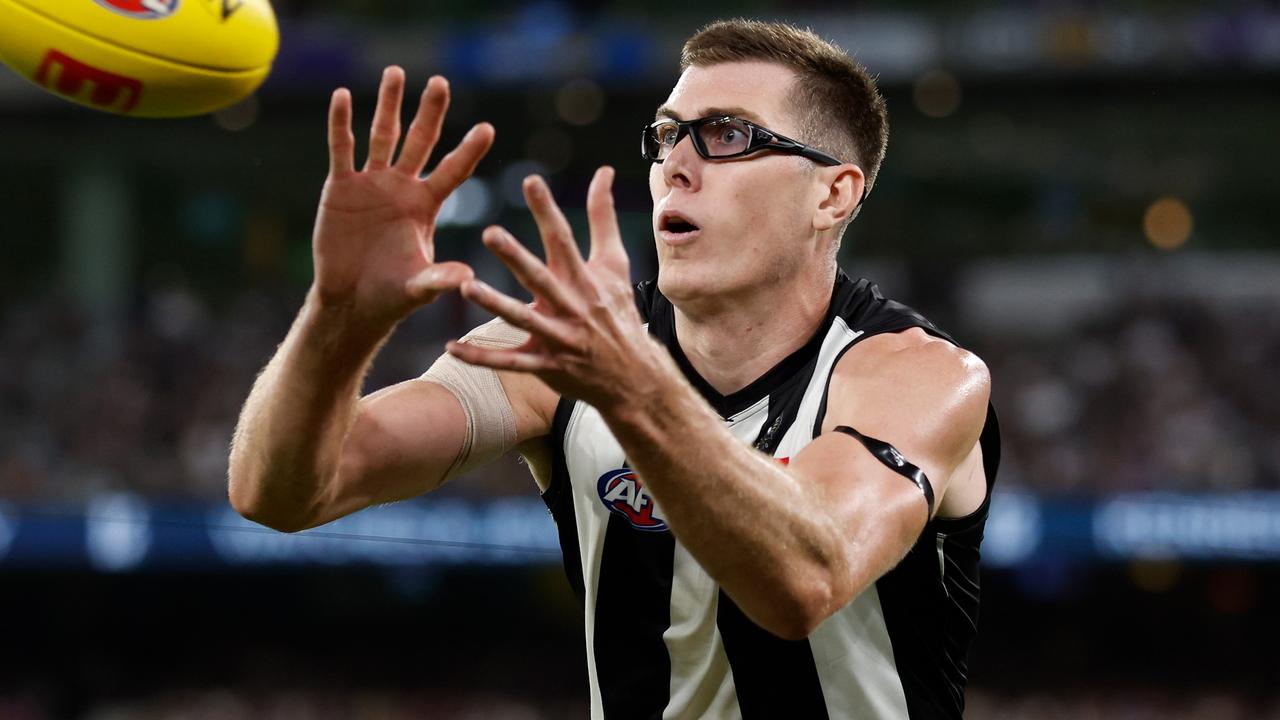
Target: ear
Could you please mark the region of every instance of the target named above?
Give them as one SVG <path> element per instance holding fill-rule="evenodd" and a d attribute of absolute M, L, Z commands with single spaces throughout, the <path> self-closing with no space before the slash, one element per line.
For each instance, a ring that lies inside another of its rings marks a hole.
<path fill-rule="evenodd" d="M 815 209 L 813 220 L 814 229 L 820 232 L 837 227 L 848 219 L 857 209 L 862 197 L 866 182 L 865 175 L 859 166 L 851 163 L 846 163 L 838 166 L 822 167 L 817 172 L 816 182 L 821 186 L 824 195 Z"/>

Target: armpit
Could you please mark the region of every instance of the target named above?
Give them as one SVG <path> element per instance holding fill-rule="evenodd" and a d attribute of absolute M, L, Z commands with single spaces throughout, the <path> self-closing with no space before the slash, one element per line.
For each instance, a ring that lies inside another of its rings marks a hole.
<path fill-rule="evenodd" d="M 527 465 L 538 487 L 540 493 L 545 493 L 550 484 L 552 471 L 552 452 L 546 441 L 547 437 L 539 437 L 520 443 L 517 449 Z"/>

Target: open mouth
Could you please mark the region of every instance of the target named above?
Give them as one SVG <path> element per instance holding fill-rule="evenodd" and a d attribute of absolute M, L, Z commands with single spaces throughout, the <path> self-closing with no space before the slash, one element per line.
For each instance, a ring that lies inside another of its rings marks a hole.
<path fill-rule="evenodd" d="M 687 218 L 677 213 L 663 213 L 659 222 L 659 230 L 667 234 L 674 236 L 685 236 L 696 232 L 701 228 Z"/>

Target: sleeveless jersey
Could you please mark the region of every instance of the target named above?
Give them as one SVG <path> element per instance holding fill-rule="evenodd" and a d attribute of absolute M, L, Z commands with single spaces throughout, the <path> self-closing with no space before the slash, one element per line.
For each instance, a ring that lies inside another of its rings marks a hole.
<path fill-rule="evenodd" d="M 931 519 L 907 557 L 801 641 L 782 640 L 749 620 L 666 527 L 662 514 L 629 466 L 623 451 L 598 412 L 586 403 L 562 398 L 554 416 L 552 477 L 543 498 L 556 521 L 568 579 L 583 605 L 592 718 L 855 718 L 865 720 L 962 717 L 967 652 L 975 635 L 979 597 L 978 552 L 999 457 L 998 430 L 990 408 L 981 439 L 988 491 L 980 508 L 966 517 Z M 779 459 L 793 457 L 821 431 L 831 370 L 844 352 L 869 336 L 916 327 L 955 343 L 914 309 L 885 298 L 868 280 L 853 281 L 840 272 L 824 323 L 806 344 L 742 390 L 721 396 L 691 366 L 675 338 L 674 309 L 651 280 L 636 287 L 637 302 L 651 334 L 665 343 L 682 371 L 738 438 Z"/>

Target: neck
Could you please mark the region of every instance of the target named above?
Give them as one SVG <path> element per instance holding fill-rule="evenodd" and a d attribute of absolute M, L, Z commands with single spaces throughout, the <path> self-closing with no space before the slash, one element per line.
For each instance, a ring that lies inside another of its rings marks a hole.
<path fill-rule="evenodd" d="M 727 301 L 723 298 L 703 303 L 684 303 L 675 309 L 675 327 L 680 346 L 693 368 L 719 393 L 726 395 L 744 388 L 805 344 L 817 330 L 830 304 L 835 274 L 834 267 L 820 282 L 808 277 L 804 283 L 781 283 L 765 288 L 754 288 L 748 297 Z"/>

